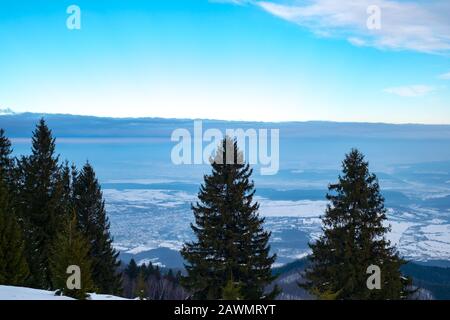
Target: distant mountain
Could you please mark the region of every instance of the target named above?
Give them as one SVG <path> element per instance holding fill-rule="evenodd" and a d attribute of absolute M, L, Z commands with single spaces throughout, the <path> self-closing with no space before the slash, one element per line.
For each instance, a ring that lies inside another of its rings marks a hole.
<path fill-rule="evenodd" d="M 0 125 L 9 131 L 11 137 L 29 137 L 29 131 L 40 118 L 45 118 L 58 137 L 164 137 L 169 139 L 171 131 L 177 128 L 183 128 L 192 129 L 194 119 L 138 118 L 118 118 L 72 115 L 68 114 L 24 113 L 15 113 L 10 109 L 0 110 L 0 115 L 14 115 L 5 119 L 0 118 Z M 364 138 L 380 139 L 384 138 L 407 139 L 450 139 L 450 125 L 397 124 L 375 123 L 332 122 L 322 121 L 290 122 L 261 122 L 213 120 L 203 119 L 204 130 L 211 128 L 216 128 L 220 130 L 228 128 L 256 128 L 281 129 L 285 138 L 319 138 L 330 137 L 339 138 L 350 137 L 359 139 Z"/>
<path fill-rule="evenodd" d="M 12 115 L 16 113 L 12 110 L 13 109 L 7 108 L 1 109 L 0 107 L 0 116 L 5 115 Z"/>

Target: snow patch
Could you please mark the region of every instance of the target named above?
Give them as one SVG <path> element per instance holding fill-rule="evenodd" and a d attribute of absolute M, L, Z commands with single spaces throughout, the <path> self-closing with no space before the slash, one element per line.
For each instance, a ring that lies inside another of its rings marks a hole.
<path fill-rule="evenodd" d="M 127 189 L 123 190 L 109 189 L 104 189 L 103 191 L 105 198 L 108 203 L 115 202 L 122 202 L 133 203 L 145 208 L 145 204 L 151 204 L 163 207 L 174 207 L 195 201 L 196 197 L 183 191 L 176 191 L 152 189 Z"/>
<path fill-rule="evenodd" d="M 35 289 L 24 287 L 10 286 L 0 285 L 0 300 L 76 300 L 70 297 L 55 295 L 55 291 L 49 291 L 45 290 Z M 88 299 L 89 300 L 129 300 L 124 298 L 116 296 L 101 294 L 92 293 Z"/>
<path fill-rule="evenodd" d="M 267 217 L 318 217 L 324 215 L 328 202 L 320 200 L 318 201 L 307 200 L 291 201 L 285 200 L 279 201 L 275 201 L 262 198 L 256 200 L 260 202 L 260 215 Z"/>
<path fill-rule="evenodd" d="M 149 265 L 150 263 L 154 266 L 159 266 L 157 267 L 163 268 L 167 266 L 157 260 L 159 260 L 159 258 L 154 258 L 150 259 L 142 259 L 136 264 L 140 266 L 144 265 Z"/>
<path fill-rule="evenodd" d="M 388 240 L 390 240 L 392 245 L 399 245 L 401 238 L 406 231 L 411 227 L 417 225 L 416 223 L 407 222 L 401 221 L 396 221 L 388 220 L 387 224 L 390 224 L 391 228 L 391 232 L 387 235 Z"/>

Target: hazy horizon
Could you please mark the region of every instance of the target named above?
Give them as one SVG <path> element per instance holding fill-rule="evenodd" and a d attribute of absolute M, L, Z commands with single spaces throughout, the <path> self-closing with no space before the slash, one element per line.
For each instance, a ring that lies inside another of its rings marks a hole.
<path fill-rule="evenodd" d="M 219 118 L 203 118 L 167 117 L 147 115 L 148 116 L 116 116 L 75 113 L 57 112 L 22 111 L 17 113 L 14 109 L 7 107 L 9 108 L 0 108 L 0 116 L 24 114 L 33 114 L 45 116 L 44 115 L 85 117 L 89 117 L 111 119 L 152 119 L 175 120 L 196 120 L 209 121 L 247 123 L 270 123 L 274 124 L 301 123 L 315 122 L 350 124 L 370 124 L 377 125 L 375 124 L 386 125 L 407 125 L 440 126 L 450 126 L 450 123 L 431 123 L 409 122 L 381 122 L 373 121 L 375 122 L 367 121 L 341 121 L 317 119 L 295 120 L 276 121 L 252 120 L 245 120 L 235 119 L 231 120 Z M 2 114 L 1 112 L 7 110 L 13 113 Z"/>

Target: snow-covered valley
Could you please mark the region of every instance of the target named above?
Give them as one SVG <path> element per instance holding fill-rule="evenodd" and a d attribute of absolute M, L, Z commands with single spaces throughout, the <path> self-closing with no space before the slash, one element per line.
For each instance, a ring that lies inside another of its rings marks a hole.
<path fill-rule="evenodd" d="M 196 200 L 195 185 L 178 184 L 170 183 L 163 189 L 161 184 L 153 186 L 150 184 L 114 189 L 105 186 L 104 192 L 116 248 L 121 250 L 124 260 L 134 257 L 141 263 L 150 261 L 161 266 L 181 268 L 183 262 L 177 252 L 185 241 L 192 239 L 190 227 L 193 217 L 190 206 Z M 392 178 L 380 180 L 382 185 L 390 186 L 385 193 L 389 222 L 392 230 L 387 237 L 398 249 L 405 258 L 416 261 L 443 260 L 450 260 L 450 190 L 446 190 L 444 185 L 440 188 L 431 189 L 418 194 L 411 192 L 411 183 L 396 181 Z M 266 228 L 272 232 L 271 245 L 278 258 L 276 265 L 284 264 L 309 254 L 308 242 L 312 241 L 321 233 L 321 224 L 320 217 L 325 211 L 327 204 L 324 196 L 327 190 L 311 189 L 294 189 L 286 190 L 270 187 L 266 187 L 258 190 L 255 198 L 260 204 L 260 213 L 266 220 Z"/>

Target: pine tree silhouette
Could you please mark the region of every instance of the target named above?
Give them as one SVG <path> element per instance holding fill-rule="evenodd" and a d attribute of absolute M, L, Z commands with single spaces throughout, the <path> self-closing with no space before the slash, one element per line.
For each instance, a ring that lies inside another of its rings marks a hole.
<path fill-rule="evenodd" d="M 375 175 L 370 173 L 368 167 L 368 162 L 364 161 L 364 157 L 359 151 L 354 149 L 348 154 L 343 162 L 343 176 L 339 177 L 338 183 L 330 185 L 327 197 L 330 203 L 322 220 L 323 224 L 323 235 L 314 243 L 310 245 L 312 250 L 311 261 L 311 266 L 304 275 L 308 281 L 304 286 L 321 299 L 402 299 L 408 295 L 409 280 L 402 277 L 399 269 L 405 262 L 398 254 L 395 249 L 385 237 L 390 228 L 385 223 L 387 219 L 384 204 L 384 199 L 380 193 L 378 181 Z M 370 265 L 375 265 L 381 268 L 381 289 L 368 290 L 367 283 L 368 276 L 367 269 Z"/>
<path fill-rule="evenodd" d="M 199 202 L 192 206 L 196 222 L 191 226 L 197 240 L 185 244 L 182 250 L 182 254 L 187 263 L 186 268 L 188 275 L 183 280 L 183 284 L 193 295 L 197 299 L 222 299 L 224 289 L 227 285 L 230 278 L 240 283 L 240 291 L 244 299 L 260 299 L 266 297 L 272 297 L 277 294 L 277 289 L 265 296 L 264 289 L 274 278 L 271 273 L 271 266 L 275 260 L 275 255 L 270 255 L 268 242 L 271 234 L 263 229 L 264 219 L 258 216 L 259 204 L 253 200 L 255 191 L 253 182 L 251 181 L 252 169 L 242 161 L 242 153 L 238 150 L 237 142 L 227 137 L 222 141 L 212 162 L 212 174 L 204 176 L 204 182 L 200 189 L 198 196 Z"/>

